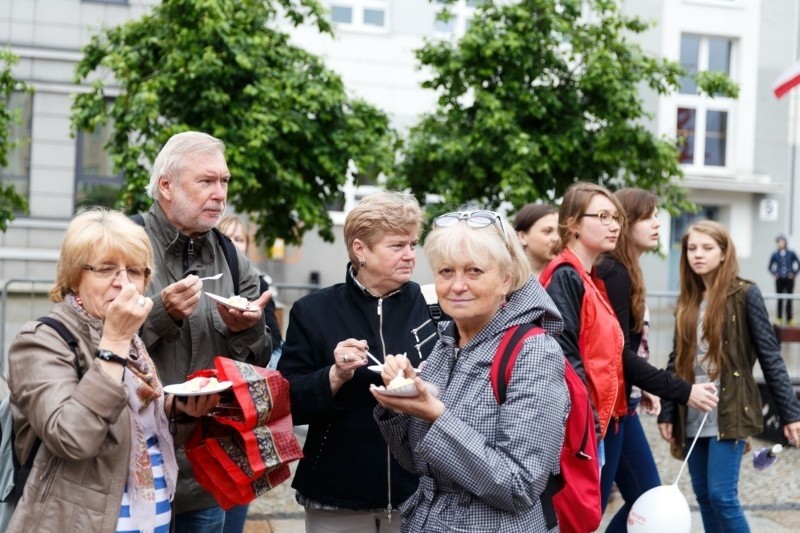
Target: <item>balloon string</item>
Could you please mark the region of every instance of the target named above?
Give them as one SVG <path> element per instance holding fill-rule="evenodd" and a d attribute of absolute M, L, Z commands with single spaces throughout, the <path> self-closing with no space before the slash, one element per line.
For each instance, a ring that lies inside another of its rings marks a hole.
<path fill-rule="evenodd" d="M 673 485 L 677 485 L 678 482 L 686 465 L 694 447 L 700 435 L 702 429 L 710 412 L 710 411 L 705 413 L 700 425 L 690 447 L 688 451 L 685 459 L 677 476 Z"/>

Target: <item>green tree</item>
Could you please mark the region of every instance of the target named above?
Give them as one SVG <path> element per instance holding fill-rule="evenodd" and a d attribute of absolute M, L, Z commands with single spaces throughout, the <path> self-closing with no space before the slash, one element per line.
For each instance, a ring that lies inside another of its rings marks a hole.
<path fill-rule="evenodd" d="M 473 200 L 492 208 L 509 201 L 515 208 L 536 199 L 552 200 L 561 197 L 566 188 L 576 180 L 593 181 L 615 188 L 631 184 L 659 192 L 669 207 L 688 207 L 683 190 L 674 184 L 673 178 L 681 177 L 676 140 L 656 136 L 647 129 L 641 93 L 645 86 L 663 95 L 677 88 L 682 70 L 676 63 L 648 56 L 631 38 L 648 28 L 639 18 L 623 15 L 614 0 L 520 0 L 512 2 L 485 2 L 477 10 L 466 34 L 459 42 L 430 41 L 416 54 L 424 70 L 432 75 L 422 86 L 439 92 L 438 106 L 410 130 L 402 163 L 390 185 L 410 188 L 420 199 L 426 193 L 440 194 L 448 207 Z M 707 76 L 700 80 L 705 90 L 723 91 L 731 97 L 738 90 L 726 76 Z"/>
<path fill-rule="evenodd" d="M 316 227 L 323 238 L 332 240 L 332 224 L 325 205 L 335 201 L 346 178 L 349 160 L 359 168 L 391 168 L 395 140 L 385 114 L 364 102 L 348 96 L 339 76 L 324 67 L 322 60 L 290 44 L 288 35 L 278 30 L 277 17 L 283 16 L 296 25 L 309 21 L 322 33 L 332 32 L 318 0 L 165 0 L 144 17 L 96 34 L 83 51 L 84 57 L 75 69 L 78 83 L 91 83 L 91 90 L 75 98 L 72 119 L 75 128 L 89 131 L 111 118 L 115 127 L 107 147 L 118 169 L 124 173 L 125 183 L 119 206 L 138 211 L 150 205 L 143 191 L 149 179 L 149 167 L 163 143 L 174 133 L 187 130 L 201 130 L 224 140 L 231 175 L 229 201 L 241 212 L 251 212 L 257 225 L 257 238 L 266 244 L 278 237 L 297 243 L 305 232 Z M 122 93 L 111 102 L 107 90 L 112 83 L 118 84 Z"/>
<path fill-rule="evenodd" d="M 4 48 L 0 53 L 0 168 L 5 167 L 8 162 L 7 158 L 9 151 L 15 147 L 17 142 L 26 142 L 30 140 L 21 140 L 14 142 L 10 140 L 11 135 L 14 124 L 19 122 L 20 118 L 19 110 L 9 109 L 8 104 L 14 91 L 30 91 L 31 89 L 26 83 L 17 80 L 12 76 L 11 69 L 20 59 L 9 50 Z M 28 206 L 27 198 L 19 194 L 12 183 L 6 183 L 0 176 L 0 231 L 5 232 L 9 221 L 13 220 L 17 212 L 27 212 Z"/>

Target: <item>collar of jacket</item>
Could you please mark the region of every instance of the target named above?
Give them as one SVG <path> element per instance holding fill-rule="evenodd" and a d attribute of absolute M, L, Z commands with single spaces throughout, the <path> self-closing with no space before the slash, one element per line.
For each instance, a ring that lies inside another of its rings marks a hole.
<path fill-rule="evenodd" d="M 749 286 L 753 284 L 753 283 L 747 280 L 738 277 L 733 280 L 728 290 L 728 295 L 729 297 L 742 290 L 746 290 Z"/>
<path fill-rule="evenodd" d="M 156 220 L 156 224 L 147 226 L 152 229 L 152 231 L 163 250 L 171 248 L 179 250 L 183 250 L 191 239 L 196 255 L 199 255 L 207 239 L 209 232 L 192 239 L 178 230 L 169 220 L 160 204 L 156 201 L 154 202 L 149 211 Z M 211 254 L 211 259 L 215 255 L 212 247 Z"/>
<path fill-rule="evenodd" d="M 384 296 L 379 296 L 375 295 L 358 280 L 352 267 L 352 263 L 348 263 L 346 279 L 348 285 L 359 291 L 365 296 L 377 299 L 382 298 L 388 298 L 402 292 L 406 285 L 406 283 L 399 288 Z"/>

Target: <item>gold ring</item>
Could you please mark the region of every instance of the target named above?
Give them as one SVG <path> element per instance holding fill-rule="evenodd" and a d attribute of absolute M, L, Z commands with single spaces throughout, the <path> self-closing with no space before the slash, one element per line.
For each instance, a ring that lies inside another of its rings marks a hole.
<path fill-rule="evenodd" d="M 144 306 L 146 301 L 144 296 L 140 295 L 137 300 L 137 302 L 140 306 Z"/>

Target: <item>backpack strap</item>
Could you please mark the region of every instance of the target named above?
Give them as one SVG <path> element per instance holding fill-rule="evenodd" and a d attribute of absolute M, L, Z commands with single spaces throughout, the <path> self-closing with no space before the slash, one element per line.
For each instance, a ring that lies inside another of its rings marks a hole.
<path fill-rule="evenodd" d="M 12 451 L 12 460 L 15 467 L 16 476 L 14 482 L 14 487 L 9 498 L 12 501 L 17 501 L 21 498 L 28 477 L 32 469 L 33 463 L 41 444 L 41 440 L 37 435 L 30 453 L 24 464 L 20 463 L 16 452 L 16 448 L 13 443 L 11 447 Z M 57 332 L 68 345 L 75 356 L 74 363 L 79 380 L 83 377 L 83 372 L 80 366 L 79 358 L 78 343 L 74 336 L 61 321 L 48 316 L 44 316 L 37 319 L 37 321 L 49 326 Z"/>
<path fill-rule="evenodd" d="M 234 294 L 238 295 L 240 291 L 239 283 L 240 277 L 237 250 L 231 239 L 220 231 L 218 228 L 214 227 L 212 230 L 216 236 L 221 246 L 224 257 L 231 273 L 234 290 Z"/>
<path fill-rule="evenodd" d="M 78 343 L 73 335 L 62 322 L 54 318 L 48 316 L 44 316 L 37 319 L 37 321 L 49 326 L 57 332 L 68 345 L 73 353 L 75 354 L 75 359 L 74 363 L 79 380 L 82 379 L 83 373 L 79 362 Z"/>
<path fill-rule="evenodd" d="M 507 388 L 516 359 L 525 339 L 546 332 L 542 328 L 532 323 L 527 323 L 515 326 L 507 330 L 502 338 L 492 362 L 490 373 L 490 380 L 497 403 L 502 405 L 505 401 Z M 553 495 L 557 493 L 562 484 L 559 476 L 551 474 L 546 487 L 540 499 L 546 523 L 548 529 L 554 528 L 558 525 L 557 516 L 553 502 Z"/>
<path fill-rule="evenodd" d="M 217 227 L 211 228 L 218 240 L 222 249 L 223 255 L 231 273 L 234 290 L 234 294 L 238 295 L 240 291 L 239 283 L 240 279 L 239 265 L 238 262 L 237 251 L 231 239 L 221 232 Z M 140 212 L 130 216 L 130 219 L 140 226 L 146 227 L 144 217 Z"/>
<path fill-rule="evenodd" d="M 544 333 L 543 328 L 531 323 L 527 323 L 512 327 L 506 331 L 498 347 L 492 362 L 492 366 L 490 370 L 490 379 L 495 397 L 498 404 L 503 404 L 506 399 L 507 387 L 510 380 L 513 367 L 524 340 L 532 336 Z"/>

